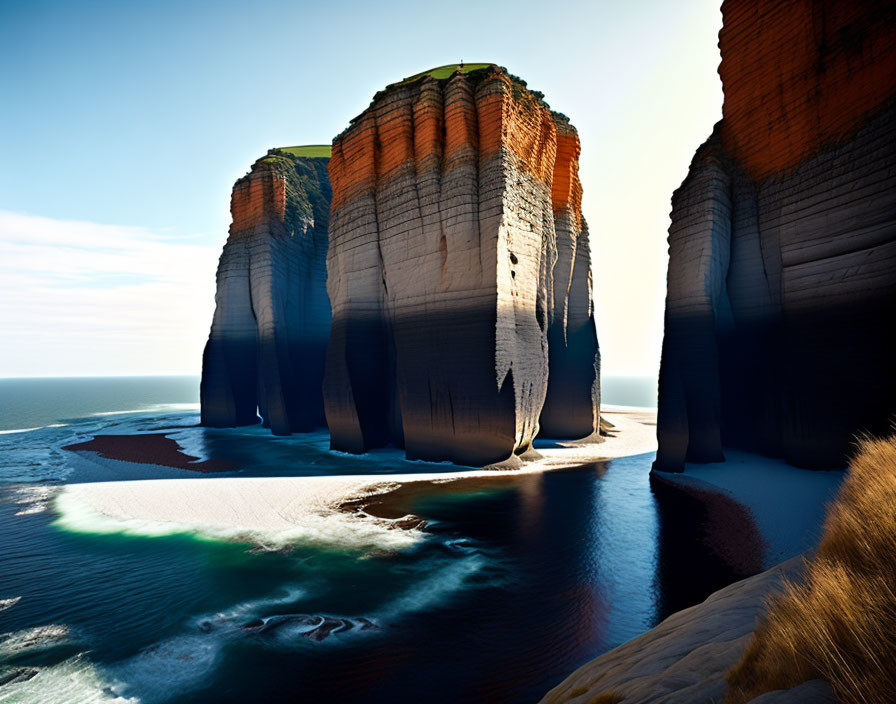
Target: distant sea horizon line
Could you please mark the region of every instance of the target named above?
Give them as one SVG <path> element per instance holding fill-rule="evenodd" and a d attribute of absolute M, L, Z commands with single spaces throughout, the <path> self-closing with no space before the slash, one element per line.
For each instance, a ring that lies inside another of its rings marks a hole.
<path fill-rule="evenodd" d="M 168 407 L 183 410 L 186 403 L 199 416 L 201 374 L 159 374 L 125 375 L 102 375 L 0 377 L 0 431 L 28 431 L 61 423 L 66 424 L 101 414 L 130 412 L 158 414 Z M 601 405 L 646 408 L 657 408 L 657 376 L 621 376 L 603 375 L 601 383 Z"/>

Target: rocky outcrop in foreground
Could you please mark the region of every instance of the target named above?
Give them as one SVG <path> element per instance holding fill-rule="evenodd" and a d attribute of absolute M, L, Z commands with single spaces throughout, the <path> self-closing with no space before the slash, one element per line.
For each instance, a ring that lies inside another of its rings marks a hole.
<path fill-rule="evenodd" d="M 660 379 L 657 469 L 680 472 L 686 461 L 722 461 L 724 445 L 786 458 L 789 463 L 812 468 L 842 467 L 856 433 L 885 433 L 896 412 L 896 338 L 892 331 L 896 313 L 896 15 L 891 2 L 728 0 L 724 1 L 720 72 L 725 93 L 722 121 L 694 157 L 688 176 L 672 198 L 665 332 Z"/>
<path fill-rule="evenodd" d="M 325 424 L 321 388 L 326 347 L 331 317 L 326 291 L 327 233 L 331 192 L 327 175 L 329 147 L 295 147 L 271 150 L 254 164 L 250 172 L 234 184 L 231 202 L 232 226 L 218 266 L 216 308 L 209 339 L 204 352 L 201 388 L 201 424 L 211 427 L 228 427 L 258 423 L 258 413 L 276 435 L 310 430 Z"/>
<path fill-rule="evenodd" d="M 580 209 L 581 189 L 577 178 L 578 140 L 572 127 L 520 81 L 496 66 L 468 70 L 429 72 L 387 87 L 335 142 L 329 168 L 333 190 L 327 286 L 334 314 L 323 388 L 332 448 L 356 453 L 391 443 L 404 447 L 408 457 L 478 465 L 504 461 L 527 450 L 539 429 L 539 417 L 549 433 L 582 438 L 598 429 L 598 363 L 591 302 L 587 231 Z"/>
<path fill-rule="evenodd" d="M 727 689 L 725 673 L 738 662 L 753 633 L 768 597 L 781 589 L 784 580 L 797 580 L 803 572 L 803 558 L 798 556 L 765 572 L 733 584 L 713 594 L 702 603 L 675 613 L 653 629 L 582 666 L 549 692 L 542 700 L 542 704 L 587 704 L 591 702 L 617 702 L 621 704 L 713 704 L 724 699 Z M 754 704 L 838 704 L 828 684 L 814 679 L 793 689 L 767 693 L 753 700 Z"/>

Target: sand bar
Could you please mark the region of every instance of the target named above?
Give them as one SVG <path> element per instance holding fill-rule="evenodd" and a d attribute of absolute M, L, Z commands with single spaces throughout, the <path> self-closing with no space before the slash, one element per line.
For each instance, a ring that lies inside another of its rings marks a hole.
<path fill-rule="evenodd" d="M 443 482 L 480 477 L 495 478 L 574 467 L 603 460 L 655 451 L 655 411 L 609 407 L 603 411 L 613 428 L 603 442 L 546 442 L 536 444 L 537 457 L 514 469 L 475 469 L 383 475 L 343 475 L 296 477 L 220 477 L 97 482 L 65 485 L 54 501 L 60 527 L 83 532 L 118 532 L 147 535 L 161 535 L 179 532 L 198 533 L 212 538 L 244 540 L 274 546 L 310 540 L 328 542 L 351 547 L 397 547 L 417 541 L 423 536 L 417 530 L 393 530 L 403 519 L 371 516 L 362 511 L 346 512 L 339 508 L 413 482 Z M 103 456 L 134 463 L 133 447 L 122 441 L 123 454 L 116 454 L 114 444 L 105 446 Z M 181 455 L 173 466 L 181 466 L 187 456 L 175 448 L 167 448 L 168 455 L 174 449 Z M 89 441 L 72 450 L 97 451 Z M 150 462 L 161 464 L 164 457 L 156 452 Z"/>

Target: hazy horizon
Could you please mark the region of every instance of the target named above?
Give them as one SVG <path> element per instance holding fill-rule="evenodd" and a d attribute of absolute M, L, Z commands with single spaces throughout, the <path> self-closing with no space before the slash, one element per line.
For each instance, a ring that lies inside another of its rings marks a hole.
<path fill-rule="evenodd" d="M 214 307 L 215 265 L 228 232 L 230 187 L 268 147 L 328 142 L 387 84 L 431 67 L 461 61 L 492 61 L 521 76 L 557 110 L 568 114 L 582 137 L 583 210 L 591 230 L 597 322 L 605 376 L 655 376 L 661 347 L 669 199 L 685 175 L 692 156 L 721 115 L 717 38 L 721 17 L 716 1 L 674 8 L 660 2 L 567 4 L 562 14 L 546 18 L 533 3 L 454 4 L 452 12 L 395 1 L 376 6 L 267 2 L 251 8 L 238 3 L 166 2 L 136 6 L 97 1 L 70 6 L 60 2 L 0 3 L 0 87 L 7 99 L 0 115 L 0 148 L 7 157 L 0 171 L 0 318 L 9 342 L 0 349 L 0 377 L 197 375 Z"/>

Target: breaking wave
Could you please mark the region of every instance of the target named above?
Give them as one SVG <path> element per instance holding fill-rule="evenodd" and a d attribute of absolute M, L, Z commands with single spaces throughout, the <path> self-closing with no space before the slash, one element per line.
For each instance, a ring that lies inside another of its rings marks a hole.
<path fill-rule="evenodd" d="M 68 627 L 54 624 L 35 627 L 0 635 L 0 658 L 7 658 L 17 656 L 21 654 L 55 647 L 69 642 L 70 634 Z"/>
<path fill-rule="evenodd" d="M 315 505 L 301 506 L 302 492 L 297 490 L 295 496 L 285 498 L 281 506 L 265 504 L 266 495 L 243 495 L 238 514 L 231 501 L 218 501 L 208 490 L 214 480 L 194 480 L 202 483 L 188 486 L 188 480 L 174 480 L 183 500 L 189 502 L 174 520 L 152 516 L 162 506 L 171 506 L 156 495 L 141 496 L 155 481 L 132 482 L 139 485 L 127 497 L 127 509 L 115 515 L 97 509 L 93 499 L 101 500 L 106 505 L 119 506 L 123 503 L 120 496 L 107 497 L 102 493 L 114 483 L 67 486 L 54 497 L 53 506 L 57 514 L 56 527 L 73 532 L 93 534 L 120 534 L 150 537 L 189 535 L 199 539 L 248 543 L 263 549 L 275 551 L 302 545 L 378 553 L 409 549 L 421 543 L 427 535 L 421 530 L 396 528 L 398 521 L 376 517 L 360 512 L 344 512 L 335 507 Z M 257 520 L 257 516 L 264 516 L 266 520 Z"/>
<path fill-rule="evenodd" d="M 0 702 L 11 704 L 23 704 L 33 702 L 44 704 L 140 704 L 141 700 L 137 698 L 125 698 L 113 693 L 112 684 L 101 670 L 84 654 L 79 654 L 58 664 L 38 669 L 36 674 L 30 679 L 12 682 L 0 688 Z"/>

